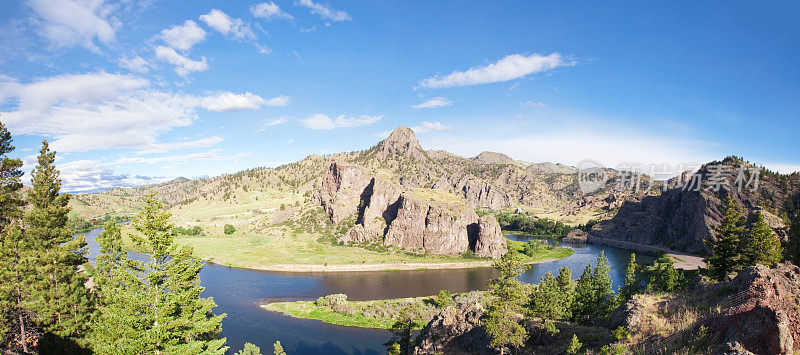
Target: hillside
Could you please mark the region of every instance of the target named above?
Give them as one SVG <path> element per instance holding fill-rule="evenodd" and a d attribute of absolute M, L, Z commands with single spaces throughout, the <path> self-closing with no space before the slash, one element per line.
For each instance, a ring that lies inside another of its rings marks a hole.
<path fill-rule="evenodd" d="M 747 170 L 757 167 L 737 157 L 729 157 L 723 160 L 709 163 L 700 168 L 694 175 L 702 180 L 701 189 L 687 188 L 691 185 L 692 174 L 686 173 L 670 182 L 670 188 L 659 195 L 645 197 L 639 201 L 625 201 L 615 216 L 594 226 L 589 234 L 589 238 L 598 241 L 622 241 L 650 245 L 661 245 L 671 249 L 703 254 L 711 252 L 706 241 L 714 238 L 714 229 L 721 219 L 724 201 L 730 196 L 746 213 L 749 223 L 754 220 L 757 212 L 763 212 L 767 221 L 781 239 L 787 239 L 787 229 L 783 220 L 787 215 L 788 200 L 800 193 L 800 174 L 781 174 L 762 169 L 759 176 L 757 189 L 745 188 L 739 190 L 736 186 L 737 168 L 743 165 Z M 716 192 L 711 184 L 714 166 L 723 166 L 733 173 L 724 178 L 730 189 L 721 188 Z"/>

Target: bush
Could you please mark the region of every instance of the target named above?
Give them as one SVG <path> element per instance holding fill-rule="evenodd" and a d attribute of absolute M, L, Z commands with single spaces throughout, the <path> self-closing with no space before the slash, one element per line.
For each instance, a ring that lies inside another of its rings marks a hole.
<path fill-rule="evenodd" d="M 434 299 L 434 302 L 438 308 L 445 308 L 452 304 L 453 304 L 453 295 L 447 290 L 441 290 Z"/>
<path fill-rule="evenodd" d="M 347 294 L 331 294 L 329 295 L 320 297 L 313 303 L 317 306 L 326 307 L 332 307 L 338 305 L 344 305 L 347 301 Z"/>
<path fill-rule="evenodd" d="M 522 252 L 528 256 L 534 256 L 539 253 L 546 248 L 542 241 L 538 240 L 530 240 L 524 244 Z"/>
<path fill-rule="evenodd" d="M 226 224 L 224 227 L 224 232 L 226 235 L 230 235 L 234 233 L 236 230 L 234 226 L 230 224 Z"/>

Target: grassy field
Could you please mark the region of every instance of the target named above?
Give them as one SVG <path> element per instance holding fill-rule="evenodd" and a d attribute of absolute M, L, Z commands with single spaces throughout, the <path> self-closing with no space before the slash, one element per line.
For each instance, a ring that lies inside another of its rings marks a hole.
<path fill-rule="evenodd" d="M 301 301 L 269 303 L 262 305 L 263 309 L 280 313 L 292 317 L 297 318 L 318 320 L 330 324 L 355 327 L 383 329 L 391 329 L 401 309 L 410 304 L 415 303 L 419 305 L 425 317 L 432 316 L 436 308 L 433 304 L 433 297 L 418 297 L 414 298 L 408 298 L 362 301 L 346 301 L 337 305 L 335 310 L 330 306 L 317 305 L 314 301 Z M 424 319 L 425 323 L 430 319 Z"/>

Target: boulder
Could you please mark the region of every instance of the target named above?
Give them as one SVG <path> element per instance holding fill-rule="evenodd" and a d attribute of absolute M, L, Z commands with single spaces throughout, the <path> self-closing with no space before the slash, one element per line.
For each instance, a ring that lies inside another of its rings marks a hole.
<path fill-rule="evenodd" d="M 500 226 L 495 217 L 487 215 L 480 218 L 477 225 L 478 233 L 474 248 L 475 255 L 482 258 L 492 258 L 496 259 L 502 257 L 507 251 L 506 241 Z"/>
<path fill-rule="evenodd" d="M 581 230 L 576 228 L 576 229 L 571 230 L 563 239 L 564 242 L 583 243 L 587 242 L 587 233 Z"/>

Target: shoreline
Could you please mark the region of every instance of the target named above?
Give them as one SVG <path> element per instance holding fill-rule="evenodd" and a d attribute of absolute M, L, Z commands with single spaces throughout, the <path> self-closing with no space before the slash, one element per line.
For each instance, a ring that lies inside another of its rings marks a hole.
<path fill-rule="evenodd" d="M 649 245 L 630 242 L 604 238 L 590 237 L 586 243 L 592 244 L 605 245 L 624 249 L 651 252 L 663 252 L 674 261 L 674 268 L 684 270 L 694 270 L 706 267 L 703 256 L 689 254 L 672 250 L 663 246 L 657 245 Z"/>
<path fill-rule="evenodd" d="M 301 273 L 328 272 L 359 272 L 382 271 L 402 271 L 425 270 L 441 270 L 462 269 L 491 267 L 493 260 L 457 262 L 423 263 L 416 262 L 412 263 L 387 263 L 365 264 L 341 264 L 331 265 L 307 264 L 293 264 L 265 265 L 245 267 L 233 266 L 217 263 L 213 261 L 205 260 L 208 262 L 222 266 L 263 271 Z M 543 259 L 526 262 L 527 265 L 556 261 L 564 258 L 545 258 Z"/>

